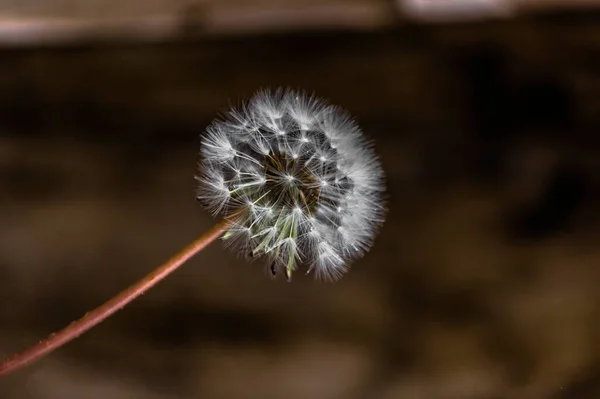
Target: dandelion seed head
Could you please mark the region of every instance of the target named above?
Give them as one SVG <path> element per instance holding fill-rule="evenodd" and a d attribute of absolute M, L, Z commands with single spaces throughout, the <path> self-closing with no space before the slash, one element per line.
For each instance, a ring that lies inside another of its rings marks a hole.
<path fill-rule="evenodd" d="M 274 275 L 282 271 L 289 278 L 300 265 L 304 265 L 319 278 L 333 280 L 340 278 L 347 270 L 349 263 L 370 249 L 375 235 L 384 218 L 385 209 L 382 203 L 384 176 L 380 163 L 359 128 L 348 114 L 318 98 L 290 90 L 260 91 L 245 105 L 228 113 L 224 119 L 214 120 L 202 138 L 198 198 L 213 215 L 219 215 L 233 221 L 232 226 L 224 236 L 224 241 L 244 254 L 267 257 Z"/>

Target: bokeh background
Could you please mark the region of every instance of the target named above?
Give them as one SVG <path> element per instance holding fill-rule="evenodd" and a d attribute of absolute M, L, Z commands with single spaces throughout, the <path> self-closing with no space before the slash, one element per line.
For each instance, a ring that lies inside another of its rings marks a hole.
<path fill-rule="evenodd" d="M 28 368 L 0 381 L 0 397 L 8 399 L 368 398 L 379 399 L 600 399 L 600 85 L 600 3 L 589 0 L 451 1 L 321 1 L 116 1 L 2 0 L 0 9 L 0 355 L 8 356 L 74 320 L 143 275 L 215 223 L 195 201 L 195 179 L 200 134 L 214 116 L 263 87 L 291 86 L 314 92 L 351 111 L 374 142 L 387 174 L 389 214 L 372 250 L 337 284 L 323 284 L 297 273 L 292 283 L 267 278 L 260 263 L 246 264 L 216 242 L 163 283 L 84 336 Z"/>

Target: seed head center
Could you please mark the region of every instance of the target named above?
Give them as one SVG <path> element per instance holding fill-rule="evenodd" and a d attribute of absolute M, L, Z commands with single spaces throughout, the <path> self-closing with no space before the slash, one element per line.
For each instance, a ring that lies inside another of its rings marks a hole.
<path fill-rule="evenodd" d="M 281 152 L 274 152 L 269 154 L 265 157 L 264 166 L 266 181 L 264 188 L 265 191 L 270 191 L 277 200 L 277 205 L 294 209 L 300 209 L 310 215 L 314 213 L 316 209 L 319 196 L 319 187 L 318 180 L 306 165 L 306 160 L 301 157 L 291 155 Z"/>

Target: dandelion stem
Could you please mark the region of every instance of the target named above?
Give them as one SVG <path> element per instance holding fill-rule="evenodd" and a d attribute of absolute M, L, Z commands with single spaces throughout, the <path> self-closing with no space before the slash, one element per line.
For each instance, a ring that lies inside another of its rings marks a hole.
<path fill-rule="evenodd" d="M 8 375 L 19 369 L 32 363 L 79 336 L 104 320 L 119 310 L 162 280 L 176 270 L 192 257 L 218 238 L 231 226 L 232 222 L 228 220 L 223 220 L 168 260 L 138 281 L 95 309 L 87 313 L 80 319 L 70 324 L 63 329 L 50 335 L 45 339 L 25 350 L 10 357 L 0 364 L 0 378 Z"/>

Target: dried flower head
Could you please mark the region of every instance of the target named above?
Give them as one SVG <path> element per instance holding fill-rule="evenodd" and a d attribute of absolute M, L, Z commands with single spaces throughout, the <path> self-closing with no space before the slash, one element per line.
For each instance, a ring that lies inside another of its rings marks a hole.
<path fill-rule="evenodd" d="M 280 89 L 274 92 L 262 90 L 240 109 L 230 111 L 224 119 L 213 121 L 202 140 L 198 197 L 214 215 L 220 214 L 235 221 L 223 238 L 244 254 L 254 257 L 263 255 L 268 257 L 271 271 L 274 275 L 283 270 L 288 279 L 299 263 L 306 264 L 320 278 L 339 279 L 347 269 L 348 263 L 369 249 L 377 229 L 382 222 L 385 208 L 382 203 L 384 176 L 379 162 L 356 124 L 344 111 L 317 98 L 293 91 Z"/>

